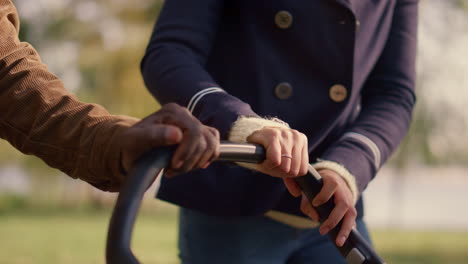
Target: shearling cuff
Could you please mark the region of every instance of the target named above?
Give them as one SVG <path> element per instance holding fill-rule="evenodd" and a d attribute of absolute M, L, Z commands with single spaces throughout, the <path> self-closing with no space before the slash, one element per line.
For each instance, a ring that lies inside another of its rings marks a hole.
<path fill-rule="evenodd" d="M 237 143 L 247 143 L 247 137 L 253 133 L 265 127 L 280 127 L 289 128 L 289 125 L 285 122 L 279 119 L 275 118 L 267 119 L 256 117 L 252 117 L 240 116 L 234 123 L 229 133 L 228 138 L 229 141 Z"/>
<path fill-rule="evenodd" d="M 285 122 L 279 119 L 275 118 L 268 119 L 256 117 L 240 116 L 234 123 L 229 133 L 228 138 L 229 141 L 237 143 L 246 143 L 248 136 L 257 131 L 265 127 L 280 127 L 289 128 L 289 125 Z M 242 162 L 237 162 L 237 164 L 245 168 L 253 170 L 257 170 L 257 164 L 248 163 Z"/>
<path fill-rule="evenodd" d="M 355 205 L 358 199 L 359 195 L 359 194 L 355 178 L 345 167 L 338 163 L 332 161 L 322 160 L 317 163 L 311 165 L 317 170 L 324 169 L 328 169 L 333 171 L 340 175 L 345 181 L 350 189 L 353 195 L 353 201 Z"/>

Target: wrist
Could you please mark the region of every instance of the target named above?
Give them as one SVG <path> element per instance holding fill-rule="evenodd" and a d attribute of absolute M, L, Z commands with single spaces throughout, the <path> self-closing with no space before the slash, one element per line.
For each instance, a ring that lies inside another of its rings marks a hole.
<path fill-rule="evenodd" d="M 253 133 L 266 127 L 276 127 L 289 128 L 289 125 L 285 122 L 277 118 L 270 118 L 270 119 L 258 117 L 254 117 L 240 116 L 234 123 L 229 132 L 228 139 L 230 141 L 238 143 L 244 143 L 248 142 L 247 139 Z"/>
<path fill-rule="evenodd" d="M 324 160 L 320 160 L 320 161 L 311 165 L 318 171 L 325 170 L 329 170 L 335 172 L 345 182 L 351 192 L 353 197 L 353 201 L 354 205 L 356 204 L 359 197 L 359 192 L 357 186 L 355 177 L 343 166 L 337 162 Z"/>

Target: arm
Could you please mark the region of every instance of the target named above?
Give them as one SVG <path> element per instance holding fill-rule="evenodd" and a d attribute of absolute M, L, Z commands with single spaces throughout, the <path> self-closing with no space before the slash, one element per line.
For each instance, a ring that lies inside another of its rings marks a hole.
<path fill-rule="evenodd" d="M 226 139 L 233 123 L 241 116 L 257 116 L 252 110 L 249 105 L 222 90 L 221 86 L 217 84 L 205 69 L 206 60 L 211 51 L 219 25 L 225 0 L 205 0 L 201 1 L 179 0 L 171 0 L 165 2 L 141 65 L 142 72 L 145 83 L 149 90 L 161 104 L 172 102 L 188 107 L 191 112 L 205 124 L 215 127 L 219 130 L 222 139 Z"/>
<path fill-rule="evenodd" d="M 162 103 L 175 102 L 186 107 L 205 124 L 219 129 L 221 139 L 229 139 L 235 142 L 246 142 L 249 135 L 268 126 L 264 132 L 270 141 L 250 141 L 257 143 L 262 143 L 267 149 L 267 159 L 262 168 L 256 168 L 267 174 L 278 176 L 294 176 L 306 174 L 307 168 L 308 153 L 304 153 L 307 142 L 297 131 L 290 130 L 284 122 L 277 120 L 267 120 L 259 118 L 249 105 L 224 91 L 213 79 L 205 69 L 206 60 L 210 54 L 216 34 L 219 29 L 224 6 L 226 1 L 218 0 L 191 1 L 187 0 L 171 0 L 165 2 L 141 65 L 141 69 L 146 85 L 152 94 Z M 293 163 L 281 156 L 285 152 L 293 155 Z M 292 147 L 292 141 L 296 142 L 297 149 Z M 275 144 L 270 144 L 271 140 L 275 140 Z"/>
<path fill-rule="evenodd" d="M 47 69 L 34 49 L 29 44 L 20 42 L 18 38 L 19 21 L 15 7 L 9 0 L 0 0 L 0 137 L 6 140 L 23 153 L 35 155 L 42 159 L 50 166 L 59 169 L 72 177 L 84 180 L 98 188 L 109 191 L 117 191 L 125 176 L 125 170 L 129 169 L 136 158 L 153 147 L 180 143 L 172 162 L 173 174 L 191 169 L 205 166 L 217 156 L 218 135 L 215 129 L 204 126 L 184 109 L 176 105 L 166 105 L 159 111 L 140 121 L 131 117 L 110 115 L 105 109 L 97 105 L 80 102 L 64 88 L 62 82 Z M 182 154 L 191 156 L 182 162 L 178 159 Z"/>
<path fill-rule="evenodd" d="M 113 190 L 123 177 L 115 161 L 119 159 L 120 150 L 114 142 L 122 131 L 137 122 L 136 119 L 120 116 L 112 116 L 100 106 L 80 102 L 71 94 L 64 89 L 63 84 L 58 78 L 48 71 L 33 47 L 26 43 L 21 42 L 18 38 L 19 19 L 15 8 L 9 0 L 0 0 L 0 134 L 1 138 L 5 139 L 23 153 L 36 155 L 42 159 L 50 166 L 58 169 L 75 178 L 80 178 L 103 190 Z"/>
<path fill-rule="evenodd" d="M 337 142 L 322 155 L 322 159 L 340 164 L 355 177 L 359 193 L 363 191 L 382 165 L 389 157 L 396 148 L 407 132 L 411 119 L 413 107 L 415 103 L 415 65 L 417 29 L 417 16 L 418 0 L 402 0 L 397 2 L 394 13 L 391 31 L 383 52 L 362 91 L 362 109 L 358 118 L 338 142 Z M 323 162 L 316 165 L 318 169 L 327 168 L 332 168 L 328 162 Z"/>
<path fill-rule="evenodd" d="M 375 175 L 380 167 L 389 157 L 407 132 L 411 119 L 412 110 L 415 102 L 414 88 L 415 84 L 415 66 L 418 0 L 402 0 L 397 2 L 394 12 L 391 31 L 383 52 L 362 91 L 362 110 L 357 120 L 344 134 L 341 139 L 330 147 L 322 156 L 322 160 L 313 165 L 322 175 L 324 186 L 312 203 L 315 206 L 321 205 L 333 196 L 336 205 L 329 217 L 321 226 L 320 231 L 323 235 L 336 226 L 341 216 L 345 213 L 341 230 L 337 237 L 337 243 L 340 247 L 347 238 L 356 216 L 356 211 L 353 207 L 347 211 L 339 208 L 340 204 L 343 209 L 355 203 L 359 195 Z M 313 219 L 319 218 L 309 201 L 303 197 L 301 205 L 302 211 Z M 288 187 L 293 195 L 300 195 L 300 191 L 295 183 L 287 182 Z M 343 198 L 350 196 L 345 193 L 352 191 L 355 202 Z M 350 188 L 339 188 L 344 185 Z M 344 180 L 344 184 L 339 182 Z"/>

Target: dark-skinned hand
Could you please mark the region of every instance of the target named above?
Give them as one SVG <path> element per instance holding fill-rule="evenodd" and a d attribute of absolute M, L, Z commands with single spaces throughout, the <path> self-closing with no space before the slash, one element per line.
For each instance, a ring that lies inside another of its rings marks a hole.
<path fill-rule="evenodd" d="M 205 168 L 219 156 L 219 132 L 214 128 L 204 125 L 197 119 L 185 108 L 174 103 L 170 103 L 165 105 L 158 111 L 143 119 L 123 132 L 124 133 L 121 151 L 121 163 L 124 170 L 129 171 L 138 157 L 153 148 L 178 144 L 178 146 L 173 156 L 169 167 L 165 172 L 166 176 L 171 176 L 199 168 Z"/>

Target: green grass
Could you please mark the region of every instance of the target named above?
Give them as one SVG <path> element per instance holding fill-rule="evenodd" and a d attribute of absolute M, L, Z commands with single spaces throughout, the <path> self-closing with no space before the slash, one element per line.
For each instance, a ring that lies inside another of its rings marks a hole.
<path fill-rule="evenodd" d="M 104 256 L 105 240 L 110 211 L 83 210 L 70 210 L 23 209 L 4 212 L 0 216 L 0 264 L 41 264 L 104 263 Z M 449 264 L 468 263 L 468 233 L 408 231 L 400 230 L 377 230 L 372 233 L 374 241 L 379 251 L 389 263 L 413 264 L 424 263 L 440 263 Z M 137 222 L 132 246 L 136 254 L 143 263 L 160 263 L 165 264 L 178 263 L 176 244 L 176 209 L 164 207 L 160 210 L 140 215 Z"/>

